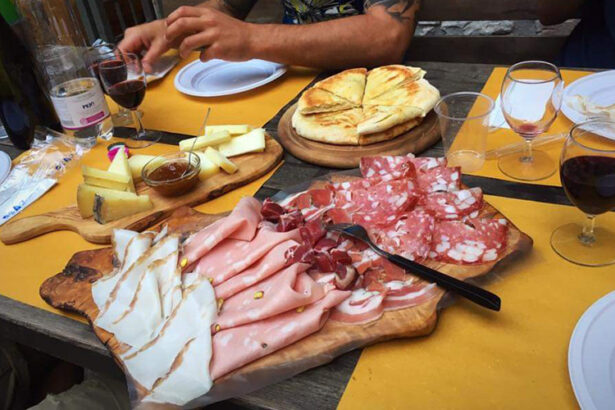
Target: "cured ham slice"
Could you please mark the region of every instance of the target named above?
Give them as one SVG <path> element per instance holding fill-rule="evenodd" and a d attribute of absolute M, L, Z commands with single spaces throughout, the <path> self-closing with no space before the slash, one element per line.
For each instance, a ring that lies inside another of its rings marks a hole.
<path fill-rule="evenodd" d="M 227 238 L 245 241 L 249 241 L 253 239 L 259 224 L 262 219 L 261 214 L 261 205 L 259 201 L 252 197 L 244 197 L 239 202 L 229 216 L 221 219 L 199 231 L 188 240 L 184 247 L 183 257 L 187 261 L 182 265 L 189 266 L 211 250 L 218 244 Z"/>
<path fill-rule="evenodd" d="M 212 282 L 215 286 L 227 280 L 250 266 L 262 257 L 278 244 L 288 240 L 300 241 L 300 237 L 298 229 L 287 232 L 277 232 L 273 226 L 267 222 L 264 222 L 253 240 L 249 242 L 235 239 L 226 239 L 220 243 L 207 254 L 200 259 L 196 266 L 195 272 L 208 278 L 211 278 Z"/>
<path fill-rule="evenodd" d="M 214 380 L 257 359 L 272 353 L 320 330 L 328 318 L 330 309 L 337 305 L 349 296 L 350 292 L 344 291 L 332 290 L 322 299 L 302 309 L 293 310 L 271 318 L 245 325 L 220 331 L 213 336 L 213 356 L 211 364 L 211 375 Z"/>
<path fill-rule="evenodd" d="M 396 310 L 419 305 L 425 303 L 435 295 L 436 288 L 436 284 L 428 284 L 412 279 L 404 281 L 394 281 L 386 282 L 385 285 L 388 290 L 383 305 L 385 310 Z"/>
<path fill-rule="evenodd" d="M 273 248 L 264 256 L 254 264 L 242 272 L 221 283 L 215 287 L 216 298 L 222 298 L 225 300 L 245 289 L 267 278 L 283 269 L 289 262 L 289 250 L 299 246 L 299 243 L 293 240 L 288 240 L 279 244 Z"/>
<path fill-rule="evenodd" d="M 370 291 L 360 288 L 353 291 L 351 296 L 339 304 L 332 312 L 330 318 L 333 320 L 346 323 L 358 324 L 370 322 L 378 319 L 382 316 L 384 309 L 383 301 L 385 296 L 381 292 L 375 291 Z"/>
<path fill-rule="evenodd" d="M 308 264 L 297 263 L 286 268 L 280 272 L 224 301 L 216 325 L 223 329 L 234 327 L 266 319 L 302 306 L 308 305 L 322 298 L 325 293 L 322 286 L 314 281 L 305 271 L 309 268 Z"/>
<path fill-rule="evenodd" d="M 449 192 L 440 192 L 432 193 L 422 198 L 419 203 L 425 210 L 433 215 L 436 219 L 443 220 L 455 220 L 470 215 L 475 212 L 477 213 L 482 207 L 483 203 L 482 190 L 479 188 L 472 188 Z"/>
<path fill-rule="evenodd" d="M 114 253 L 114 258 L 117 266 L 121 267 L 123 263 L 126 251 L 130 243 L 133 239 L 139 235 L 138 232 L 122 229 L 114 229 L 111 236 L 111 240 L 112 246 Z"/>
<path fill-rule="evenodd" d="M 166 258 L 158 260 L 148 266 L 148 270 L 145 276 L 151 276 L 156 279 L 157 289 L 160 295 L 162 317 L 166 319 L 170 315 L 172 311 L 178 304 L 182 298 L 181 283 L 181 273 L 178 267 L 178 259 L 179 251 L 177 250 L 168 255 Z"/>
<path fill-rule="evenodd" d="M 163 379 L 159 383 L 164 384 L 164 378 L 175 363 L 181 359 L 180 355 L 190 341 L 199 336 L 204 332 L 208 332 L 216 317 L 217 309 L 213 288 L 209 281 L 201 279 L 184 289 L 184 297 L 167 321 L 160 327 L 154 338 L 141 347 L 132 350 L 121 356 L 127 371 L 134 380 L 146 389 L 151 390 L 159 379 Z M 199 364 L 207 370 L 207 362 Z M 160 388 L 160 384 L 156 386 Z"/>

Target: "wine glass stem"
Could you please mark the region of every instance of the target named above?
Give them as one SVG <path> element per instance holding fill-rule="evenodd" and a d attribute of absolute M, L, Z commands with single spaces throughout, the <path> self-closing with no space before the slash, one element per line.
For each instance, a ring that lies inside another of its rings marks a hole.
<path fill-rule="evenodd" d="M 137 126 L 136 135 L 135 139 L 140 139 L 144 134 L 144 129 L 137 109 L 133 109 L 135 110 L 131 110 L 136 122 Z"/>
<path fill-rule="evenodd" d="M 533 162 L 532 141 L 532 139 L 524 137 L 525 141 L 525 151 L 524 155 L 520 158 L 521 161 L 525 163 L 529 163 Z"/>
<path fill-rule="evenodd" d="M 587 215 L 583 228 L 582 232 L 578 235 L 579 240 L 585 245 L 591 245 L 595 243 L 596 239 L 594 232 L 595 222 L 595 215 Z"/>

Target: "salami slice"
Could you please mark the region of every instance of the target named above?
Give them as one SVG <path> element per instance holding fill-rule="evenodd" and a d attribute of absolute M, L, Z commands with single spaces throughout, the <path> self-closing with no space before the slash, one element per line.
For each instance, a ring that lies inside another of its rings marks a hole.
<path fill-rule="evenodd" d="M 416 174 L 415 168 L 412 162 L 414 155 L 410 154 L 405 156 L 379 156 L 365 157 L 361 158 L 360 165 L 361 174 L 366 178 L 378 178 L 384 181 L 388 181 L 401 178 L 414 178 Z"/>
<path fill-rule="evenodd" d="M 482 207 L 483 203 L 482 198 L 482 190 L 479 188 L 473 188 L 469 189 L 465 189 L 452 192 L 435 192 L 422 197 L 419 204 L 428 212 L 434 216 L 437 220 L 457 220 L 470 215 L 474 212 L 479 211 Z"/>
<path fill-rule="evenodd" d="M 441 167 L 447 167 L 447 162 L 446 158 L 442 157 L 417 157 L 409 159 L 413 164 L 417 173 L 424 173 L 434 168 Z"/>
<path fill-rule="evenodd" d="M 398 254 L 410 260 L 419 261 L 426 259 L 429 254 L 435 223 L 434 217 L 428 213 L 422 210 L 417 209 L 408 213 L 401 219 L 379 233 L 377 241 L 381 247 L 391 253 Z"/>
<path fill-rule="evenodd" d="M 414 206 L 418 198 L 413 182 L 407 179 L 400 179 L 381 183 L 369 190 L 357 190 L 351 193 L 351 199 L 358 209 L 353 216 L 353 222 L 367 226 L 383 226 L 393 223 Z"/>
<path fill-rule="evenodd" d="M 507 228 L 504 220 L 493 220 L 475 219 L 470 221 L 440 221 L 436 223 L 432 246 L 429 256 L 442 261 L 459 264 L 468 264 L 494 262 L 505 248 Z"/>
<path fill-rule="evenodd" d="M 458 191 L 461 187 L 461 175 L 459 167 L 451 167 L 437 166 L 432 168 L 428 168 L 417 173 L 417 179 L 418 187 L 422 192 L 427 193 L 442 191 Z"/>

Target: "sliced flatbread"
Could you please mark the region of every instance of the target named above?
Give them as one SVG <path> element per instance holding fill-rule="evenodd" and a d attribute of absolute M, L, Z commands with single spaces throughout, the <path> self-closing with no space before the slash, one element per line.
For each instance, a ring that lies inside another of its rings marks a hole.
<path fill-rule="evenodd" d="M 346 70 L 327 78 L 315 84 L 314 88 L 322 89 L 330 92 L 352 103 L 357 107 L 361 105 L 366 83 L 367 70 L 364 68 L 355 68 L 353 69 Z"/>
<path fill-rule="evenodd" d="M 324 113 L 309 115 L 305 115 L 296 110 L 292 117 L 292 125 L 298 134 L 307 139 L 320 142 L 339 145 L 359 145 L 359 136 L 357 130 L 357 124 L 363 120 L 363 111 L 359 108 L 353 108 L 348 110 L 328 113 Z"/>
<path fill-rule="evenodd" d="M 418 117 L 403 123 L 394 126 L 385 131 L 371 134 L 361 135 L 359 137 L 359 145 L 362 146 L 391 140 L 404 133 L 417 126 L 422 122 L 422 118 Z"/>
<path fill-rule="evenodd" d="M 365 106 L 375 105 L 380 106 L 403 106 L 416 107 L 422 111 L 421 116 L 425 116 L 434 106 L 440 97 L 440 92 L 425 79 L 420 80 L 403 84 L 387 92 L 376 98 L 370 100 L 369 104 L 365 104 Z"/>
<path fill-rule="evenodd" d="M 357 124 L 357 130 L 360 135 L 378 133 L 386 131 L 393 127 L 411 120 L 422 117 L 422 112 L 421 108 L 410 106 L 368 106 L 363 108 L 364 120 Z"/>
<path fill-rule="evenodd" d="M 371 100 L 387 92 L 392 89 L 405 83 L 417 81 L 423 78 L 425 71 L 417 67 L 413 67 L 401 65 L 389 65 L 376 68 L 368 72 L 362 103 L 367 104 L 371 103 Z"/>
<path fill-rule="evenodd" d="M 345 110 L 356 107 L 356 104 L 342 98 L 328 91 L 318 88 L 310 88 L 302 94 L 298 102 L 298 111 L 302 114 L 311 114 L 322 113 Z"/>

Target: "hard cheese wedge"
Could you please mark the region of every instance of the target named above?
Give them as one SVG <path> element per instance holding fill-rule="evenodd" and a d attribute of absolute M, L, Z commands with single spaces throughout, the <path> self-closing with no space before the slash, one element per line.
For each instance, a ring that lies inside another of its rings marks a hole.
<path fill-rule="evenodd" d="M 85 183 L 89 185 L 122 191 L 130 191 L 132 185 L 132 178 L 126 175 L 116 173 L 102 170 L 86 166 L 82 166 L 82 173 Z"/>
<path fill-rule="evenodd" d="M 205 154 L 208 159 L 215 164 L 221 168 L 226 172 L 230 174 L 235 173 L 238 169 L 237 165 L 232 162 L 227 158 L 215 149 L 211 147 L 207 147 Z"/>
<path fill-rule="evenodd" d="M 246 134 L 232 138 L 231 140 L 218 146 L 218 151 L 223 155 L 227 157 L 231 157 L 252 152 L 262 152 L 265 148 L 265 130 L 261 128 L 258 128 Z"/>
<path fill-rule="evenodd" d="M 94 219 L 99 223 L 103 224 L 131 215 L 151 209 L 153 205 L 148 195 L 137 195 L 131 192 L 111 191 L 107 193 L 97 192 L 94 197 L 93 212 Z"/>
<path fill-rule="evenodd" d="M 91 217 L 93 213 L 94 198 L 96 194 L 104 195 L 108 195 L 114 192 L 121 192 L 113 190 L 89 185 L 83 183 L 78 186 L 77 193 L 77 203 L 79 211 L 82 217 L 85 218 Z"/>
<path fill-rule="evenodd" d="M 233 135 L 241 135 L 250 132 L 252 128 L 251 126 L 243 124 L 244 125 L 216 125 L 206 126 L 205 131 L 205 135 L 212 134 L 221 131 L 226 131 Z"/>
<path fill-rule="evenodd" d="M 231 140 L 231 134 L 227 131 L 223 130 L 223 131 L 216 132 L 208 135 L 191 138 L 180 141 L 179 146 L 181 151 L 189 151 L 193 146 L 194 141 L 194 150 L 201 150 L 207 147 L 211 146 L 215 146 L 220 144 Z"/>
<path fill-rule="evenodd" d="M 134 185 L 132 174 L 129 166 L 128 159 L 125 149 L 119 149 L 116 154 L 108 169 L 109 172 L 115 173 L 127 176 L 130 180 L 128 188 L 130 192 L 136 192 Z"/>
<path fill-rule="evenodd" d="M 213 162 L 202 152 L 194 152 L 199 157 L 200 161 L 200 171 L 199 176 L 200 180 L 204 180 L 212 175 L 216 174 L 220 171 L 220 167 Z"/>
<path fill-rule="evenodd" d="M 148 162 L 157 157 L 150 155 L 137 154 L 131 156 L 128 160 L 128 164 L 130 169 L 133 180 L 137 181 L 141 180 L 141 173 L 143 168 Z M 164 162 L 164 158 L 159 158 L 160 163 Z"/>

